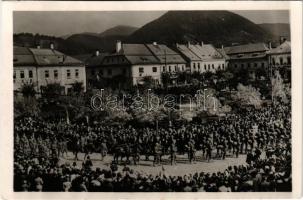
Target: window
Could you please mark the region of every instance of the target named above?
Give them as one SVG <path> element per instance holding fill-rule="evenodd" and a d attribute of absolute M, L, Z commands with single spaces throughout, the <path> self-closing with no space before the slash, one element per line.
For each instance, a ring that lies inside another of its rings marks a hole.
<path fill-rule="evenodd" d="M 71 78 L 71 74 L 69 69 L 65 72 L 67 72 L 67 79 L 70 79 Z"/>
<path fill-rule="evenodd" d="M 79 69 L 75 69 L 75 77 L 78 78 L 79 76 Z"/>
<path fill-rule="evenodd" d="M 124 67 L 122 70 L 123 75 L 126 75 L 126 69 Z"/>
<path fill-rule="evenodd" d="M 218 68 L 220 71 L 221 69 L 221 65 L 219 63 Z"/>
<path fill-rule="evenodd" d="M 153 72 L 157 72 L 157 67 L 154 67 L 152 68 Z"/>
<path fill-rule="evenodd" d="M 49 70 L 45 70 L 45 78 L 49 78 Z"/>
<path fill-rule="evenodd" d="M 265 63 L 263 61 L 261 64 L 262 67 L 265 67 Z"/>
<path fill-rule="evenodd" d="M 16 79 L 16 71 L 14 71 L 13 74 L 13 79 Z"/>
<path fill-rule="evenodd" d="M 57 79 L 58 77 L 58 70 L 54 70 L 54 78 Z"/>
<path fill-rule="evenodd" d="M 212 64 L 212 69 L 214 69 L 214 64 Z"/>
<path fill-rule="evenodd" d="M 177 71 L 177 66 L 175 66 L 175 71 Z"/>
<path fill-rule="evenodd" d="M 171 66 L 169 66 L 169 72 L 171 72 Z"/>
<path fill-rule="evenodd" d="M 182 71 L 184 71 L 184 66 L 182 66 Z"/>
<path fill-rule="evenodd" d="M 250 63 L 247 63 L 247 67 L 250 67 Z"/>
<path fill-rule="evenodd" d="M 275 65 L 275 60 L 276 59 L 272 58 L 272 64 Z"/>
<path fill-rule="evenodd" d="M 139 73 L 144 73 L 144 68 L 143 67 L 139 67 Z"/>
<path fill-rule="evenodd" d="M 258 65 L 258 63 L 254 63 L 254 67 L 257 67 Z"/>
<path fill-rule="evenodd" d="M 291 64 L 291 57 L 287 57 L 287 64 Z"/>
<path fill-rule="evenodd" d="M 222 68 L 223 70 L 225 66 L 223 65 L 225 64 L 222 64 Z"/>
<path fill-rule="evenodd" d="M 208 70 L 210 70 L 210 64 L 208 64 Z"/>
<path fill-rule="evenodd" d="M 24 71 L 20 71 L 20 78 L 24 78 Z"/>
<path fill-rule="evenodd" d="M 112 74 L 112 69 L 108 69 L 107 72 L 110 77 Z"/>
<path fill-rule="evenodd" d="M 237 64 L 234 64 L 234 67 L 237 68 Z"/>
<path fill-rule="evenodd" d="M 96 75 L 95 74 L 95 70 L 92 70 L 91 73 L 92 76 Z"/>
<path fill-rule="evenodd" d="M 196 69 L 196 63 L 193 63 L 193 67 L 195 71 Z"/>
<path fill-rule="evenodd" d="M 204 70 L 208 69 L 207 68 L 206 64 L 204 64 Z"/>
<path fill-rule="evenodd" d="M 29 70 L 29 78 L 33 78 L 33 71 L 31 70 Z"/>
<path fill-rule="evenodd" d="M 163 72 L 167 71 L 166 70 L 166 67 L 164 65 L 163 67 Z"/>
<path fill-rule="evenodd" d="M 280 57 L 280 65 L 284 64 L 283 63 L 283 59 L 284 58 Z"/>
<path fill-rule="evenodd" d="M 198 63 L 198 69 L 200 72 L 200 63 Z"/>
<path fill-rule="evenodd" d="M 244 64 L 242 62 L 241 66 L 242 70 L 244 68 Z"/>

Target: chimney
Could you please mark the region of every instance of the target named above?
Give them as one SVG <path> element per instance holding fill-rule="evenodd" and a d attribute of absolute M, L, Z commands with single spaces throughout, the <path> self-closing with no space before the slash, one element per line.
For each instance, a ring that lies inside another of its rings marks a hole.
<path fill-rule="evenodd" d="M 95 55 L 95 56 L 99 56 L 100 54 L 99 50 L 96 50 Z"/>
<path fill-rule="evenodd" d="M 187 47 L 189 48 L 191 44 L 190 45 L 190 41 L 187 42 Z"/>
<path fill-rule="evenodd" d="M 179 47 L 179 45 L 180 44 L 176 43 L 176 47 Z"/>
<path fill-rule="evenodd" d="M 203 44 L 204 44 L 202 40 L 200 43 L 200 47 L 201 45 L 203 48 Z"/>
<path fill-rule="evenodd" d="M 270 41 L 268 44 L 268 48 L 271 49 L 272 49 L 272 46 Z"/>
<path fill-rule="evenodd" d="M 153 42 L 153 45 L 156 46 L 157 44 L 157 42 Z"/>
<path fill-rule="evenodd" d="M 117 40 L 116 45 L 116 53 L 120 52 L 122 48 L 122 44 L 120 40 Z"/>
<path fill-rule="evenodd" d="M 223 51 L 224 49 L 224 45 L 222 43 L 221 48 Z"/>
<path fill-rule="evenodd" d="M 51 42 L 50 45 L 50 49 L 54 50 L 54 43 Z"/>
<path fill-rule="evenodd" d="M 41 48 L 40 45 L 37 45 L 37 49 L 40 49 Z"/>

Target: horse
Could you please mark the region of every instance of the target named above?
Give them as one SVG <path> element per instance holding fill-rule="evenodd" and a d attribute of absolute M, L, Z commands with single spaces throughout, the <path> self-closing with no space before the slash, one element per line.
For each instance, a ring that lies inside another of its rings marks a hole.
<path fill-rule="evenodd" d="M 131 146 L 130 147 L 130 155 L 133 159 L 135 165 L 137 165 L 137 161 L 139 164 L 140 158 L 140 156 L 141 148 L 139 144 L 135 144 Z"/>
<path fill-rule="evenodd" d="M 88 137 L 85 139 L 85 141 L 83 145 L 82 143 L 84 150 L 85 154 L 84 157 L 84 161 L 86 157 L 87 156 L 92 153 L 93 153 L 94 149 L 94 146 L 92 138 Z"/>
<path fill-rule="evenodd" d="M 71 145 L 72 151 L 75 156 L 75 158 L 73 159 L 78 160 L 78 154 L 81 150 L 82 147 L 81 142 L 78 138 L 74 137 L 76 138 L 72 138 L 74 139 L 70 141 L 71 143 Z"/>
<path fill-rule="evenodd" d="M 130 150 L 129 145 L 125 144 L 121 144 L 123 145 L 118 145 L 113 148 L 113 158 L 115 163 L 116 161 L 117 165 L 119 161 L 119 156 L 120 158 L 120 162 L 122 162 L 124 157 L 126 157 L 126 161 L 129 162 L 130 152 Z"/>

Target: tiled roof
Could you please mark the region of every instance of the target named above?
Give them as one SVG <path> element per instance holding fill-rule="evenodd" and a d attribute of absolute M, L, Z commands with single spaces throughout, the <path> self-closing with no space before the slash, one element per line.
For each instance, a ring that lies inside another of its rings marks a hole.
<path fill-rule="evenodd" d="M 267 46 L 263 43 L 256 43 L 252 44 L 248 44 L 235 46 L 228 47 L 225 47 L 224 49 L 227 55 L 234 54 L 245 53 L 260 52 L 264 52 L 269 50 Z"/>
<path fill-rule="evenodd" d="M 219 48 L 217 48 L 217 50 L 225 59 L 229 59 L 231 57 L 228 56 L 224 50 L 225 49 Z"/>
<path fill-rule="evenodd" d="M 13 55 L 14 53 L 13 60 L 14 65 L 18 66 L 19 65 L 35 65 L 35 61 L 34 57 L 29 49 L 25 47 L 19 47 L 15 46 L 13 50 Z"/>
<path fill-rule="evenodd" d="M 186 57 L 192 61 L 195 61 L 200 60 L 202 59 L 195 54 L 185 45 L 179 45 L 178 43 L 177 48 L 185 57 Z"/>
<path fill-rule="evenodd" d="M 44 66 L 45 65 L 49 66 L 50 65 L 80 65 L 84 63 L 72 57 L 66 55 L 58 51 L 50 49 L 38 49 L 30 48 L 30 49 L 34 56 L 37 64 L 40 65 Z"/>
<path fill-rule="evenodd" d="M 155 44 L 157 45 L 151 44 L 146 44 L 146 45 L 153 54 L 159 59 L 161 63 L 186 63 L 186 62 L 182 57 L 182 56 L 170 48 L 165 45 L 161 44 Z"/>
<path fill-rule="evenodd" d="M 21 47 L 14 47 L 14 56 L 13 61 L 14 59 L 14 65 L 34 65 L 47 66 L 54 65 L 58 66 L 63 65 L 80 65 L 84 63 L 72 57 L 66 55 L 58 51 L 50 49 L 40 49 Z"/>
<path fill-rule="evenodd" d="M 157 64 L 160 62 L 153 56 L 147 56 L 143 55 L 139 56 L 126 55 L 125 57 L 126 57 L 128 61 L 132 64 Z"/>
<path fill-rule="evenodd" d="M 119 53 L 126 55 L 143 55 L 152 56 L 152 54 L 147 47 L 143 44 L 122 44 L 122 48 L 120 52 Z"/>
<path fill-rule="evenodd" d="M 213 45 L 209 44 L 205 44 L 201 45 L 190 45 L 189 48 L 197 55 L 203 60 L 207 61 L 208 60 L 222 59 L 224 58 L 216 49 Z"/>
<path fill-rule="evenodd" d="M 97 56 L 94 55 L 93 57 L 92 55 L 88 58 L 86 58 L 85 62 L 88 67 L 98 66 L 102 65 L 102 63 L 104 59 L 108 54 L 106 53 L 101 53 Z"/>
<path fill-rule="evenodd" d="M 264 52 L 258 53 L 259 52 L 255 53 L 251 53 L 241 54 L 237 54 L 229 55 L 229 59 L 233 60 L 246 59 L 251 59 L 262 58 L 266 57 L 267 54 Z"/>
<path fill-rule="evenodd" d="M 287 53 L 291 53 L 291 45 L 290 41 L 286 41 L 277 47 L 270 50 L 270 54 L 276 54 Z"/>

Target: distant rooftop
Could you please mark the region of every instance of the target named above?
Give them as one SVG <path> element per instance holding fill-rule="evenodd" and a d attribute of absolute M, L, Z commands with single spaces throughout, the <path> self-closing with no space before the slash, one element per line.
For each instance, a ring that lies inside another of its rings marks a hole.
<path fill-rule="evenodd" d="M 280 45 L 275 48 L 274 48 L 270 50 L 270 54 L 274 54 L 287 53 L 291 53 L 291 45 L 290 41 L 286 41 L 284 42 Z"/>
<path fill-rule="evenodd" d="M 234 54 L 245 53 L 260 52 L 264 52 L 269 50 L 265 43 L 254 43 L 252 44 L 239 45 L 235 46 L 225 47 L 224 50 L 225 51 L 227 55 Z"/>
<path fill-rule="evenodd" d="M 28 64 L 34 65 L 47 66 L 54 65 L 58 66 L 67 65 L 83 65 L 83 62 L 70 56 L 68 56 L 56 50 L 52 49 L 26 48 L 28 47 L 16 47 L 15 45 L 14 50 L 14 65 L 30 65 Z"/>

